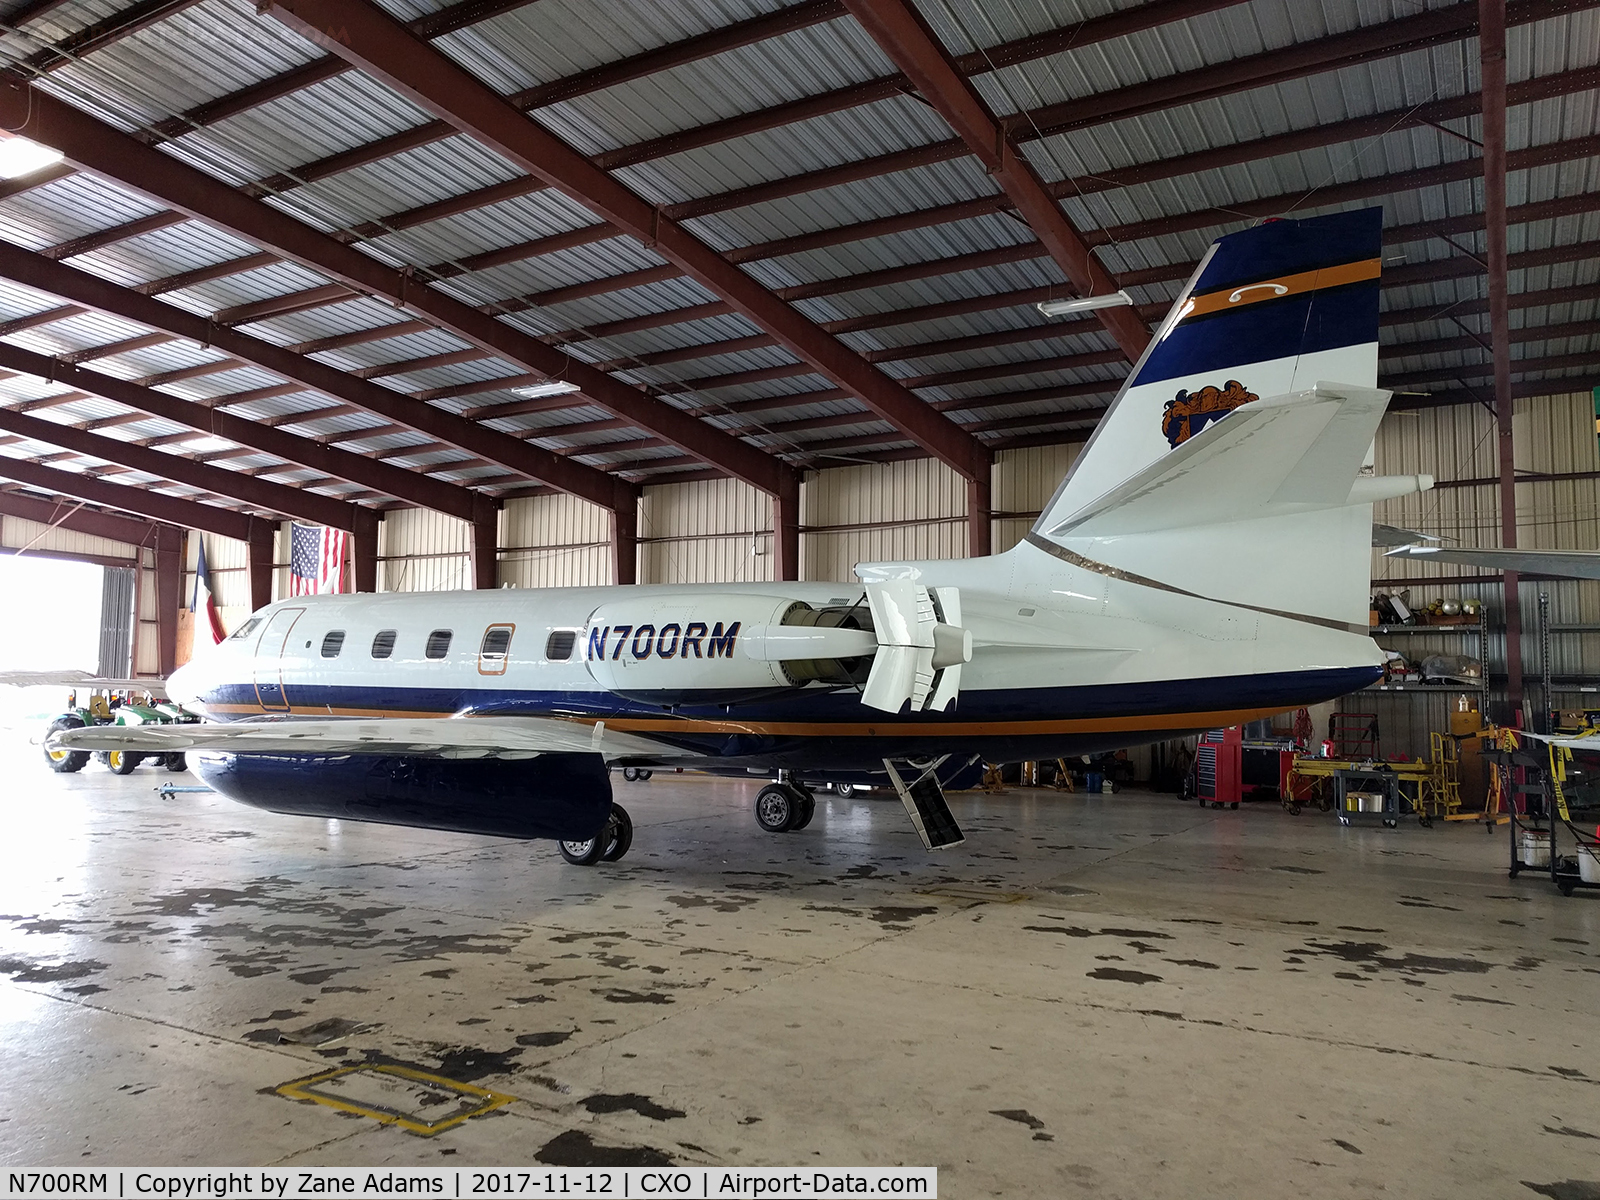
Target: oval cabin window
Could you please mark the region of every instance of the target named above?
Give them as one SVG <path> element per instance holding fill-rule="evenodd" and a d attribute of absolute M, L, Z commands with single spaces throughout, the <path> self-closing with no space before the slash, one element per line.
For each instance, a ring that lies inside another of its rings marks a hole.
<path fill-rule="evenodd" d="M 384 630 L 375 635 L 371 649 L 371 658 L 376 659 L 388 659 L 393 653 L 397 635 L 395 630 Z"/>
<path fill-rule="evenodd" d="M 340 654 L 345 637 L 345 631 L 332 631 L 327 633 L 322 641 L 320 653 L 322 658 L 336 658 Z"/>
<path fill-rule="evenodd" d="M 442 660 L 448 655 L 453 634 L 453 630 L 441 629 L 432 631 L 428 637 L 425 648 L 425 657 L 430 660 Z"/>
<path fill-rule="evenodd" d="M 548 636 L 546 648 L 546 658 L 550 661 L 562 662 L 570 660 L 575 646 L 576 634 L 573 630 L 555 630 Z"/>

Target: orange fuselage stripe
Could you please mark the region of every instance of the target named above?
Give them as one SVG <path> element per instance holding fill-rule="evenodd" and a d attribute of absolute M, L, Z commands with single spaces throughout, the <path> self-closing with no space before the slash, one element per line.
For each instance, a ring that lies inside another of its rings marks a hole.
<path fill-rule="evenodd" d="M 577 723 L 590 725 L 603 721 L 607 729 L 648 734 L 722 733 L 790 737 L 844 737 L 935 736 L 968 737 L 1026 736 L 1220 728 L 1274 715 L 1278 707 L 1096 718 L 967 722 L 951 721 L 908 722 L 892 718 L 871 722 L 809 722 L 714 720 L 667 717 L 571 717 Z M 455 714 L 440 712 L 335 708 L 323 707 L 290 707 L 287 714 L 306 717 L 447 718 Z M 282 714 L 284 710 L 267 710 L 241 705 L 210 705 L 207 711 L 244 715 Z"/>

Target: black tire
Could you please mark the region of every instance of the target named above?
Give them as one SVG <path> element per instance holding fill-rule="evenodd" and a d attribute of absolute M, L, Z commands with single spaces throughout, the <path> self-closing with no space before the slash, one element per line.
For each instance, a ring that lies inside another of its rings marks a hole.
<path fill-rule="evenodd" d="M 1563 896 L 1570 897 L 1573 893 L 1575 889 L 1575 885 L 1569 882 L 1561 882 L 1557 885 Z"/>
<path fill-rule="evenodd" d="M 142 756 L 124 751 L 105 751 L 100 753 L 99 758 L 103 765 L 113 773 L 122 776 L 130 775 L 142 761 Z"/>
<path fill-rule="evenodd" d="M 816 800 L 814 795 L 806 793 L 798 811 L 798 818 L 790 828 L 795 831 L 805 829 L 811 822 L 816 812 Z"/>
<path fill-rule="evenodd" d="M 187 772 L 186 754 L 180 752 L 164 755 L 164 767 L 168 770 L 175 772 Z"/>
<path fill-rule="evenodd" d="M 74 750 L 52 750 L 46 747 L 44 751 L 45 760 L 50 769 L 57 773 L 72 773 L 82 770 L 91 757 L 88 751 Z M 62 716 L 51 722 L 46 733 L 46 738 L 59 731 L 83 727 L 83 722 L 77 717 Z"/>
<path fill-rule="evenodd" d="M 1228 807 L 1232 810 L 1236 810 L 1240 807 L 1238 802 L 1230 802 Z"/>
<path fill-rule="evenodd" d="M 609 840 L 605 829 L 593 837 L 585 840 L 571 841 L 558 841 L 557 846 L 564 859 L 571 864 L 581 866 L 592 866 L 599 862 L 607 848 Z"/>
<path fill-rule="evenodd" d="M 755 799 L 754 812 L 758 825 L 769 833 L 781 833 L 791 829 L 796 818 L 799 805 L 798 793 L 783 785 L 774 783 L 762 788 Z"/>
<path fill-rule="evenodd" d="M 622 859 L 630 849 L 633 838 L 633 825 L 627 811 L 619 804 L 613 803 L 611 817 L 606 832 L 610 835 L 606 847 L 601 856 L 602 861 L 613 862 Z"/>
<path fill-rule="evenodd" d="M 653 773 L 649 768 L 639 768 L 636 772 L 636 777 L 637 781 L 642 782 L 648 781 L 652 777 Z"/>
<path fill-rule="evenodd" d="M 624 780 L 628 782 L 633 782 L 637 781 L 638 775 L 637 769 L 630 766 L 622 768 L 622 775 Z"/>
<path fill-rule="evenodd" d="M 838 783 L 833 785 L 835 793 L 843 799 L 850 799 L 855 793 L 856 789 L 856 785 L 849 783 Z"/>

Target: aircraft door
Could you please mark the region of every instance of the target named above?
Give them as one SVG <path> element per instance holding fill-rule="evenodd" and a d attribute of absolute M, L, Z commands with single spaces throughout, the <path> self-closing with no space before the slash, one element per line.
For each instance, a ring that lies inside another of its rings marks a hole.
<path fill-rule="evenodd" d="M 259 704 L 265 711 L 287 711 L 289 706 L 285 695 L 282 672 L 282 656 L 291 631 L 304 612 L 303 608 L 282 609 L 274 614 L 259 637 L 254 658 L 254 681 Z"/>

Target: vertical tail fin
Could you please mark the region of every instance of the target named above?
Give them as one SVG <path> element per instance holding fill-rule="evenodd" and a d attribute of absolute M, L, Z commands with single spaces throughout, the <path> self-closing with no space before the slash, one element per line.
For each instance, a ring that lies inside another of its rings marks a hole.
<path fill-rule="evenodd" d="M 1278 221 L 1222 238 L 1213 244 L 1078 460 L 1027 538 L 1036 547 L 1097 568 L 1207 597 L 1358 626 L 1366 617 L 1372 501 L 1432 486 L 1431 478 L 1372 479 L 1371 444 L 1389 396 L 1376 390 L 1382 210 L 1373 208 L 1300 221 Z"/>
<path fill-rule="evenodd" d="M 1034 529 L 1045 535 L 1242 404 L 1311 388 L 1323 379 L 1364 388 L 1376 387 L 1382 209 L 1372 208 L 1300 221 L 1276 221 L 1218 239 L 1207 253 Z"/>

